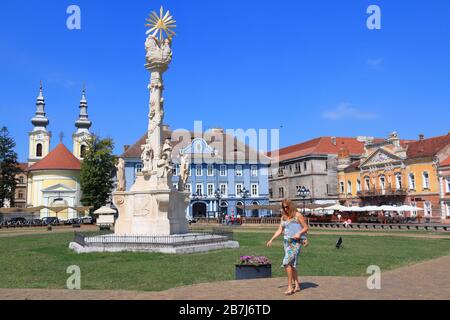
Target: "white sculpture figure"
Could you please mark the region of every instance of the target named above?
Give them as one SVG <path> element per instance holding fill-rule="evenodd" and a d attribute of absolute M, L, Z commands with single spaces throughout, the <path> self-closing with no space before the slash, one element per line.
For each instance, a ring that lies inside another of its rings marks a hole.
<path fill-rule="evenodd" d="M 147 143 L 141 147 L 142 151 L 143 151 L 141 155 L 141 159 L 143 163 L 143 172 L 149 173 L 153 171 L 153 165 L 154 153 L 149 143 Z"/>
<path fill-rule="evenodd" d="M 172 154 L 172 147 L 169 139 L 166 139 L 162 149 L 162 153 L 159 161 L 158 162 L 158 178 L 166 178 L 171 177 L 172 169 L 173 171 L 171 152 Z"/>
<path fill-rule="evenodd" d="M 182 154 L 180 157 L 180 178 L 178 188 L 179 191 L 184 191 L 185 189 L 186 184 L 188 180 L 189 174 L 189 166 L 188 157 L 186 154 Z"/>
<path fill-rule="evenodd" d="M 117 191 L 125 191 L 126 189 L 125 167 L 125 163 L 124 159 L 120 158 L 119 157 L 117 168 Z"/>

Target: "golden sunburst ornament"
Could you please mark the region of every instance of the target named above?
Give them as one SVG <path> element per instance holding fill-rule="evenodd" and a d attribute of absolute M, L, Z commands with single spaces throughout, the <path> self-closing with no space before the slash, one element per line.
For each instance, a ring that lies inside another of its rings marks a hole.
<path fill-rule="evenodd" d="M 164 10 L 161 5 L 159 17 L 155 10 L 149 15 L 151 16 L 145 20 L 148 22 L 145 26 L 150 28 L 146 33 L 147 35 L 151 34 L 151 36 L 158 37 L 161 42 L 164 38 L 164 34 L 170 41 L 176 33 L 172 29 L 176 29 L 176 21 L 168 10 L 164 15 Z"/>

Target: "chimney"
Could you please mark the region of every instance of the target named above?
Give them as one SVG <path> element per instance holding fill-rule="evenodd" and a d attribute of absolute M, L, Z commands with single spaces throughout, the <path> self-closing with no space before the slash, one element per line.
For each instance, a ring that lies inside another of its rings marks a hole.
<path fill-rule="evenodd" d="M 425 140 L 425 135 L 424 134 L 420 134 L 419 136 L 419 140 L 421 141 Z"/>
<path fill-rule="evenodd" d="M 335 137 L 331 137 L 331 143 L 335 146 L 337 146 L 337 138 Z"/>

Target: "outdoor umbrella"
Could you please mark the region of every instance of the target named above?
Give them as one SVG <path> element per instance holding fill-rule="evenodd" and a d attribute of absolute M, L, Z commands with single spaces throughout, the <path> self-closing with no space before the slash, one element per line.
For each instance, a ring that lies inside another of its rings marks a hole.
<path fill-rule="evenodd" d="M 334 205 L 329 207 L 324 208 L 325 210 L 342 211 L 346 211 L 348 208 L 344 206 L 337 204 Z"/>
<path fill-rule="evenodd" d="M 382 211 L 389 211 L 394 212 L 399 210 L 399 207 L 394 206 L 390 206 L 387 205 L 383 206 L 380 207 Z"/>
<path fill-rule="evenodd" d="M 103 206 L 94 212 L 95 215 L 107 215 L 116 214 L 116 210 L 113 209 L 109 207 L 105 206 Z"/>
<path fill-rule="evenodd" d="M 399 206 L 398 211 L 406 212 L 404 211 L 410 211 L 415 212 L 419 211 L 423 211 L 425 210 L 417 207 L 406 205 L 404 205 L 400 207 Z"/>

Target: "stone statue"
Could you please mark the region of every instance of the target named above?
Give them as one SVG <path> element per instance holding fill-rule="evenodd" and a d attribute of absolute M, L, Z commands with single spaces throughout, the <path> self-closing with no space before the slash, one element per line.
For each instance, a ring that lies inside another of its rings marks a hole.
<path fill-rule="evenodd" d="M 124 159 L 120 158 L 119 157 L 117 168 L 117 191 L 125 191 L 126 189 L 125 167 L 125 163 Z"/>
<path fill-rule="evenodd" d="M 146 57 L 147 63 L 152 64 L 167 65 L 171 63 L 172 57 L 172 53 L 170 40 L 166 39 L 161 43 L 156 37 L 152 36 L 148 36 L 145 43 L 146 53 Z"/>
<path fill-rule="evenodd" d="M 160 159 L 158 162 L 158 178 L 164 178 L 171 177 L 172 171 L 173 170 L 172 159 L 171 152 L 172 154 L 172 147 L 169 139 L 166 139 L 162 149 L 162 151 Z"/>
<path fill-rule="evenodd" d="M 153 164 L 154 154 L 153 149 L 152 149 L 150 144 L 148 143 L 141 147 L 142 151 L 143 151 L 141 155 L 141 159 L 143 163 L 143 172 L 148 172 L 148 173 L 153 171 Z"/>
<path fill-rule="evenodd" d="M 184 191 L 185 189 L 186 184 L 188 180 L 189 174 L 189 168 L 188 155 L 186 154 L 182 154 L 180 157 L 180 178 L 178 188 L 179 191 Z"/>

